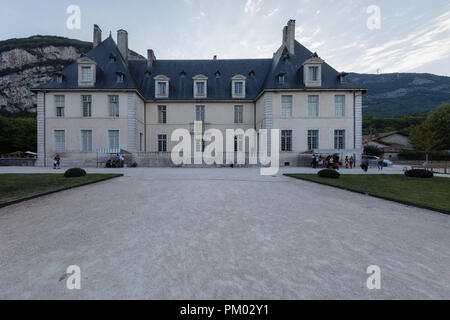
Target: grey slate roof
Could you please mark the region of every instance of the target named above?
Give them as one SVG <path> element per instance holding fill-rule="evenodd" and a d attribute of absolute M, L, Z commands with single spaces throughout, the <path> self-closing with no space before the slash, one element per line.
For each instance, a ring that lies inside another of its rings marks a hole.
<path fill-rule="evenodd" d="M 241 59 L 219 60 L 156 60 L 150 70 L 147 69 L 147 60 L 129 60 L 127 67 L 113 39 L 109 37 L 96 47 L 89 51 L 86 55 L 97 63 L 96 85 L 91 89 L 136 90 L 148 100 L 155 100 L 155 76 L 164 75 L 170 78 L 168 100 L 202 100 L 193 98 L 193 76 L 201 74 L 208 76 L 207 95 L 206 100 L 233 100 L 231 93 L 231 78 L 239 74 L 246 77 L 246 100 L 253 100 L 265 89 L 302 89 L 306 88 L 303 83 L 303 62 L 314 54 L 295 40 L 295 55 L 289 56 L 287 49 L 282 45 L 272 59 Z M 73 63 L 63 70 L 63 82 L 59 83 L 54 79 L 43 85 L 39 86 L 34 90 L 65 89 L 78 89 L 78 74 L 77 63 Z M 348 81 L 342 84 L 339 80 L 339 73 L 327 64 L 323 62 L 322 69 L 322 86 L 314 89 L 358 89 L 358 86 Z M 121 72 L 125 75 L 123 83 L 117 83 L 117 72 Z M 286 78 L 284 84 L 278 83 L 278 76 L 282 72 Z M 115 62 L 110 61 L 111 54 L 117 58 Z"/>

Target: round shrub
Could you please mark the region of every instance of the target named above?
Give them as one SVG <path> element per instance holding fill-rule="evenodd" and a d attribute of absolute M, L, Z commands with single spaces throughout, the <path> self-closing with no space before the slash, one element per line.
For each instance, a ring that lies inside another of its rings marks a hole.
<path fill-rule="evenodd" d="M 319 177 L 326 178 L 338 179 L 340 177 L 340 173 L 334 170 L 330 169 L 326 169 L 319 171 L 318 174 Z"/>
<path fill-rule="evenodd" d="M 405 172 L 405 175 L 408 177 L 421 178 L 430 178 L 434 177 L 433 172 L 425 170 L 426 169 L 413 169 Z"/>
<path fill-rule="evenodd" d="M 86 172 L 84 169 L 78 168 L 71 168 L 66 171 L 65 171 L 64 175 L 66 178 L 79 177 L 86 176 Z"/>

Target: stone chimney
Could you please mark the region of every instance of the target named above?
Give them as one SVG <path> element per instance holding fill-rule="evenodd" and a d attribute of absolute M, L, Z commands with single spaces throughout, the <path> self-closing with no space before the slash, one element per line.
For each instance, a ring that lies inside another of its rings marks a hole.
<path fill-rule="evenodd" d="M 217 60 L 217 55 L 214 55 L 213 58 L 213 60 Z"/>
<path fill-rule="evenodd" d="M 286 26 L 285 25 L 282 31 L 282 45 L 285 46 L 287 45 L 287 33 L 288 27 Z"/>
<path fill-rule="evenodd" d="M 286 46 L 290 55 L 294 55 L 295 53 L 295 20 L 292 20 L 292 19 L 288 21 L 286 32 Z"/>
<path fill-rule="evenodd" d="M 93 35 L 93 48 L 94 48 L 99 45 L 102 41 L 102 31 L 98 25 L 96 24 L 94 24 Z"/>
<path fill-rule="evenodd" d="M 152 49 L 148 49 L 147 52 L 147 68 L 149 69 L 154 65 L 152 64 L 156 61 L 156 57 L 153 50 Z"/>
<path fill-rule="evenodd" d="M 127 31 L 121 29 L 117 31 L 117 45 L 120 52 L 126 63 L 128 64 L 128 35 Z"/>

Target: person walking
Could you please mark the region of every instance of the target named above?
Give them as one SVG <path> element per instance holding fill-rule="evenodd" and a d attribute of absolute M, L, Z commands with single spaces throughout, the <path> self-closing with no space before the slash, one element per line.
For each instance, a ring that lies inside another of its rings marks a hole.
<path fill-rule="evenodd" d="M 345 158 L 345 168 L 348 169 L 349 167 L 349 159 L 347 155 Z"/>
<path fill-rule="evenodd" d="M 378 170 L 381 171 L 383 170 L 384 164 L 384 159 L 381 155 L 378 160 Z"/>
<path fill-rule="evenodd" d="M 367 172 L 369 167 L 369 160 L 366 158 L 365 158 L 362 160 L 361 167 L 364 172 Z"/>

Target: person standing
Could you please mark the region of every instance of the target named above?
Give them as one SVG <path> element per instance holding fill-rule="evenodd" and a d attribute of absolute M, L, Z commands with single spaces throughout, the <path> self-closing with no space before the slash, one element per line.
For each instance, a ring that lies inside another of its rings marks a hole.
<path fill-rule="evenodd" d="M 59 155 L 57 153 L 56 156 L 54 158 L 54 169 L 59 169 L 61 168 L 60 165 L 61 160 Z"/>
<path fill-rule="evenodd" d="M 384 164 L 384 159 L 381 155 L 378 160 L 378 170 L 381 171 L 383 170 Z"/>
<path fill-rule="evenodd" d="M 354 161 L 354 159 L 352 155 L 349 160 L 350 169 L 353 169 Z"/>
<path fill-rule="evenodd" d="M 347 155 L 345 158 L 345 168 L 348 169 L 349 167 L 349 159 Z"/>

